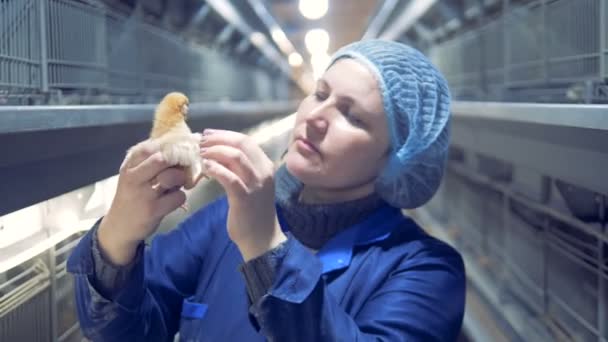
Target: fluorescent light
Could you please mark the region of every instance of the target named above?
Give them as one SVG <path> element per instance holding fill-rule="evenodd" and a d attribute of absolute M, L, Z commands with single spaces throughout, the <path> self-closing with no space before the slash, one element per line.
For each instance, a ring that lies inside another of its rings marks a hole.
<path fill-rule="evenodd" d="M 277 25 L 278 26 L 274 26 L 271 30 L 271 34 L 272 38 L 284 54 L 289 54 L 295 50 L 293 46 L 281 28 Z"/>
<path fill-rule="evenodd" d="M 327 53 L 329 46 L 330 37 L 326 30 L 322 29 L 311 29 L 306 33 L 305 38 L 305 44 L 311 55 L 322 53 L 328 54 Z"/>
<path fill-rule="evenodd" d="M 303 63 L 303 59 L 301 55 L 300 54 L 296 52 L 292 52 L 289 56 L 288 58 L 289 64 L 293 67 L 299 67 Z"/>
<path fill-rule="evenodd" d="M 322 17 L 327 13 L 328 9 L 328 0 L 299 0 L 299 9 L 301 13 L 305 18 L 309 19 L 314 20 L 318 19 Z"/>

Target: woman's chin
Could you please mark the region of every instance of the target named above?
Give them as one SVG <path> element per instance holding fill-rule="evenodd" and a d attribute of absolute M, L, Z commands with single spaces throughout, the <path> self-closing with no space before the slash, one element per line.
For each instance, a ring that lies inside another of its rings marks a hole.
<path fill-rule="evenodd" d="M 319 176 L 319 172 L 320 168 L 316 163 L 313 163 L 308 159 L 302 156 L 297 153 L 290 152 L 285 159 L 286 168 L 290 173 L 304 183 L 307 183 L 307 181 L 313 180 Z"/>

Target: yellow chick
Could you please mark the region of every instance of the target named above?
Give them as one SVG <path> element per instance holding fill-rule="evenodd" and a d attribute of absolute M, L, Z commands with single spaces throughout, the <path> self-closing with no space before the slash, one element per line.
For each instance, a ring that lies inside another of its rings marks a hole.
<path fill-rule="evenodd" d="M 201 139 L 201 134 L 192 132 L 186 123 L 188 112 L 189 99 L 184 94 L 177 92 L 173 92 L 166 95 L 156 108 L 153 126 L 150 134 L 150 138 L 159 142 L 161 152 L 166 161 L 173 165 L 183 166 L 187 174 L 186 184 L 183 186 L 187 189 L 193 188 L 204 174 L 199 153 L 199 143 Z"/>

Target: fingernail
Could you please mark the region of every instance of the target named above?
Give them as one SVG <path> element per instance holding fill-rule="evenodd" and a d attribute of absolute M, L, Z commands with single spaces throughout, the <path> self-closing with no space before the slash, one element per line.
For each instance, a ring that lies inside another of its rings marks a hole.
<path fill-rule="evenodd" d="M 213 132 L 214 134 L 214 130 L 212 129 L 205 129 L 202 134 L 203 134 L 203 136 L 212 134 Z"/>
<path fill-rule="evenodd" d="M 207 150 L 207 148 L 203 147 L 204 148 L 200 148 L 200 154 L 204 154 Z"/>

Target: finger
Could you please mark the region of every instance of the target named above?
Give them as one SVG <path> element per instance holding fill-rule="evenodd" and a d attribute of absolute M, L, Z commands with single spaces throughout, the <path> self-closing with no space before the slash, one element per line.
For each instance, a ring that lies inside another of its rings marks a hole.
<path fill-rule="evenodd" d="M 156 181 L 162 188 L 167 189 L 171 189 L 177 187 L 182 187 L 186 182 L 186 173 L 184 169 L 175 167 L 170 167 L 160 172 L 156 177 Z"/>
<path fill-rule="evenodd" d="M 165 160 L 161 152 L 156 152 L 135 167 L 129 170 L 130 175 L 137 180 L 136 182 L 140 184 L 144 183 L 148 183 L 154 179 L 160 172 L 172 166 Z"/>
<path fill-rule="evenodd" d="M 129 168 L 135 167 L 141 163 L 153 154 L 160 150 L 160 146 L 156 141 L 150 140 L 146 140 L 137 144 L 130 149 L 129 150 L 125 159 L 123 163 L 124 167 Z"/>
<path fill-rule="evenodd" d="M 207 159 L 211 159 L 221 164 L 237 175 L 245 184 L 249 184 L 257 178 L 256 170 L 254 165 L 244 152 L 234 147 L 223 145 L 216 145 L 201 150 L 201 157 Z"/>
<path fill-rule="evenodd" d="M 216 145 L 228 145 L 243 151 L 254 164 L 261 163 L 269 158 L 266 155 L 259 145 L 248 136 L 242 133 L 226 130 L 206 129 L 203 133 L 199 146 L 202 148 L 210 147 Z"/>
<path fill-rule="evenodd" d="M 179 189 L 174 190 L 176 191 L 171 191 L 164 194 L 157 200 L 155 209 L 155 213 L 157 217 L 161 218 L 165 216 L 184 204 L 186 200 L 186 196 L 185 192 Z"/>
<path fill-rule="evenodd" d="M 203 162 L 206 169 L 206 174 L 211 177 L 216 179 L 222 186 L 226 192 L 228 196 L 237 195 L 237 196 L 243 193 L 247 190 L 246 186 L 240 178 L 234 173 L 221 164 L 213 160 L 205 159 Z"/>

